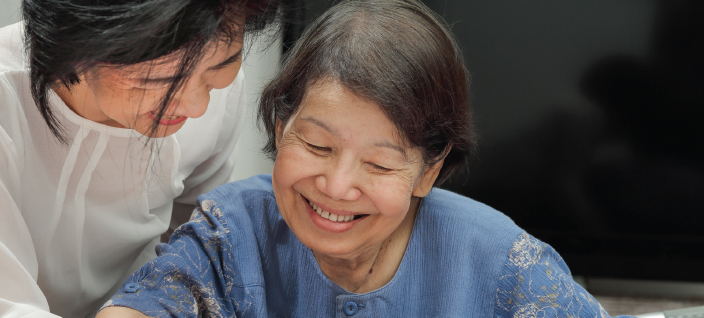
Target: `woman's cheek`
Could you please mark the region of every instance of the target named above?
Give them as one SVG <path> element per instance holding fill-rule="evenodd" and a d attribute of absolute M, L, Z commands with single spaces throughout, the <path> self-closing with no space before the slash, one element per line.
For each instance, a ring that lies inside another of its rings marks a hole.
<path fill-rule="evenodd" d="M 282 142 L 278 148 L 277 155 L 274 165 L 276 173 L 280 178 L 293 179 L 301 178 L 308 174 L 312 173 L 311 171 L 320 165 L 319 159 L 302 146 L 291 143 Z"/>
<path fill-rule="evenodd" d="M 214 75 L 211 81 L 211 86 L 215 89 L 222 89 L 230 85 L 235 79 L 238 74 L 239 70 L 240 70 L 241 62 L 237 62 L 224 69 L 218 71 L 218 73 Z"/>
<path fill-rule="evenodd" d="M 390 214 L 405 214 L 410 206 L 410 204 L 412 193 L 412 181 L 410 182 L 398 176 L 384 176 L 379 180 L 372 181 L 373 188 L 370 189 L 376 203 L 380 210 L 385 211 Z"/>
<path fill-rule="evenodd" d="M 162 99 L 166 92 L 161 90 L 146 90 L 141 93 L 137 96 L 134 106 L 138 109 L 132 109 L 137 113 L 144 113 L 148 111 L 155 111 L 160 108 Z M 171 104 L 177 104 L 178 100 L 179 94 L 176 94 L 172 97 Z"/>

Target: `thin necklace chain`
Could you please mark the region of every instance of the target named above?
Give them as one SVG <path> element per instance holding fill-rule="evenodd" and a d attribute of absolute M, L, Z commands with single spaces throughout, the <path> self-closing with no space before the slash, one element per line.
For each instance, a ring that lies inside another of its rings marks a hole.
<path fill-rule="evenodd" d="M 359 287 L 354 290 L 349 292 L 355 292 L 361 288 L 364 287 L 367 282 L 373 275 L 373 269 L 376 267 L 377 263 L 381 257 L 380 257 L 384 251 L 385 252 L 386 248 L 390 241 L 390 237 L 389 236 L 382 244 L 379 251 L 375 257 L 375 259 L 371 266 L 366 278 L 365 279 L 359 286 Z"/>

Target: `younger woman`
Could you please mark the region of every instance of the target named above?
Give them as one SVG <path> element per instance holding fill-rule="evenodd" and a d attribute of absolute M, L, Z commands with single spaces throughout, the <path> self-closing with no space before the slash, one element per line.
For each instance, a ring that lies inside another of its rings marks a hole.
<path fill-rule="evenodd" d="M 23 4 L 24 22 L 0 29 L 0 317 L 83 317 L 92 315 L 132 272 L 155 256 L 154 247 L 170 223 L 174 204 L 195 205 L 197 196 L 225 182 L 233 169 L 231 155 L 239 139 L 243 105 L 243 75 L 239 73 L 245 32 L 260 30 L 275 18 L 278 5 L 276 0 L 26 0 Z"/>

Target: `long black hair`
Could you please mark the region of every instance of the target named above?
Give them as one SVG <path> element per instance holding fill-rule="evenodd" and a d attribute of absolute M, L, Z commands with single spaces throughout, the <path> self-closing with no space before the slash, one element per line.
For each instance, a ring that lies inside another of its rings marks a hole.
<path fill-rule="evenodd" d="M 219 40 L 231 43 L 244 32 L 260 31 L 277 18 L 277 9 L 286 10 L 286 0 L 23 0 L 22 10 L 25 26 L 25 47 L 28 53 L 31 81 L 31 92 L 35 102 L 51 131 L 64 144 L 67 140 L 48 102 L 49 90 L 59 84 L 69 89 L 80 82 L 80 75 L 100 65 L 126 66 L 152 60 L 177 52 L 180 59 L 177 75 L 161 100 L 156 116 L 163 116 L 170 102 L 186 81 L 191 70 L 198 62 L 209 43 Z M 157 123 L 150 129 L 153 135 L 158 127 Z"/>
<path fill-rule="evenodd" d="M 295 115 L 308 88 L 320 80 L 335 79 L 355 94 L 375 102 L 386 115 L 409 146 L 421 148 L 425 165 L 432 165 L 444 158 L 444 163 L 435 184 L 440 184 L 456 170 L 466 166 L 466 161 L 475 151 L 475 136 L 472 132 L 469 93 L 469 77 L 458 45 L 440 17 L 417 0 L 346 0 L 332 7 L 312 24 L 285 57 L 280 75 L 265 88 L 260 101 L 259 116 L 268 135 L 268 141 L 263 149 L 272 159 L 276 153 L 276 119 L 284 126 Z"/>

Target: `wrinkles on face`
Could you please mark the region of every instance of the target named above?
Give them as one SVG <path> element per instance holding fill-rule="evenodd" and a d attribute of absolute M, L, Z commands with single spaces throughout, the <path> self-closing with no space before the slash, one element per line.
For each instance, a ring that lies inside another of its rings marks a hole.
<path fill-rule="evenodd" d="M 337 180 L 343 183 L 353 183 L 363 192 L 373 192 L 376 187 L 382 186 L 388 189 L 393 189 L 397 192 L 410 196 L 415 185 L 419 180 L 422 168 L 416 152 L 410 152 L 417 156 L 411 158 L 387 147 L 381 147 L 364 143 L 360 146 L 356 145 L 353 136 L 338 138 L 331 137 L 326 131 L 318 129 L 305 121 L 294 121 L 289 130 L 285 132 L 281 139 L 279 152 L 295 152 L 307 162 L 326 169 L 325 177 L 329 182 Z"/>
<path fill-rule="evenodd" d="M 349 290 L 364 290 L 377 288 L 390 280 L 399 264 L 412 230 L 420 199 L 430 191 L 425 185 L 433 184 L 435 174 L 423 162 L 420 148 L 408 146 L 399 136 L 397 129 L 377 104 L 354 94 L 336 81 L 325 81 L 309 87 L 296 113 L 285 123 L 277 122 L 277 154 L 272 175 L 272 180 L 276 201 L 283 219 L 302 243 L 312 250 L 321 269 L 331 280 Z M 377 278 L 368 279 L 372 267 Z M 391 255 L 384 251 L 395 251 Z"/>
<path fill-rule="evenodd" d="M 277 155 L 273 173 L 274 187 L 278 205 L 284 219 L 301 241 L 317 253 L 348 260 L 370 254 L 398 228 L 412 207 L 412 195 L 421 178 L 424 168 L 420 149 L 408 147 L 398 139 L 396 128 L 377 105 L 364 99 L 359 98 L 338 84 L 328 83 L 308 91 L 297 112 L 285 125 L 278 123 Z M 327 221 L 316 220 L 319 214 L 311 214 L 310 206 L 319 207 L 323 211 L 342 216 L 353 215 L 355 224 L 350 223 L 349 229 L 339 230 L 346 225 L 334 225 L 332 230 L 319 226 Z"/>

